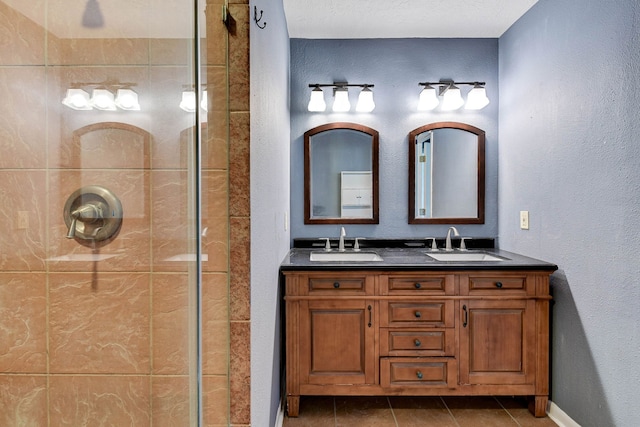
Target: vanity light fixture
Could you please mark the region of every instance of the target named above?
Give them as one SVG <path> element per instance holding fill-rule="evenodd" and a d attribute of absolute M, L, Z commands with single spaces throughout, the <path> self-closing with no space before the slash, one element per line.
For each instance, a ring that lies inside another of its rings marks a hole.
<path fill-rule="evenodd" d="M 105 89 L 94 89 L 92 95 L 90 102 L 91 106 L 99 110 L 112 111 L 116 111 L 116 106 L 113 93 Z"/>
<path fill-rule="evenodd" d="M 465 109 L 474 110 L 478 110 L 483 108 L 490 103 L 486 95 L 485 82 L 455 82 L 451 80 L 441 80 L 438 82 L 422 82 L 418 84 L 425 87 L 420 94 L 420 98 L 418 104 L 418 111 L 426 111 L 435 109 L 441 103 L 441 109 L 447 111 L 457 110 L 465 104 Z M 467 96 L 466 104 L 458 86 L 462 85 L 474 86 Z M 440 103 L 438 96 L 442 96 L 442 102 Z"/>
<path fill-rule="evenodd" d="M 90 104 L 90 97 L 89 93 L 82 89 L 77 88 L 67 89 L 66 96 L 62 101 L 62 104 L 72 109 L 77 110 L 91 110 L 92 108 Z"/>
<path fill-rule="evenodd" d="M 118 89 L 116 95 L 115 101 L 115 105 L 119 108 L 123 110 L 132 111 L 140 111 L 140 105 L 138 99 L 138 94 L 134 91 L 130 89 Z"/>
<path fill-rule="evenodd" d="M 331 84 L 309 84 L 310 89 L 313 87 L 308 105 L 308 111 L 313 112 L 324 112 L 326 108 L 322 87 L 329 87 L 333 88 L 334 100 L 332 107 L 332 111 L 337 112 L 347 112 L 351 110 L 351 105 L 349 101 L 349 96 L 348 87 L 361 87 L 362 89 L 359 95 L 356 107 L 356 112 L 371 112 L 376 107 L 373 98 L 373 93 L 370 88 L 375 86 L 372 84 L 349 84 L 345 82 L 338 82 Z"/>
<path fill-rule="evenodd" d="M 179 106 L 184 111 L 192 113 L 196 111 L 196 94 L 194 90 L 186 90 L 182 92 L 182 97 Z M 208 101 L 207 90 L 204 90 L 202 94 L 200 105 L 203 110 L 208 111 Z"/>

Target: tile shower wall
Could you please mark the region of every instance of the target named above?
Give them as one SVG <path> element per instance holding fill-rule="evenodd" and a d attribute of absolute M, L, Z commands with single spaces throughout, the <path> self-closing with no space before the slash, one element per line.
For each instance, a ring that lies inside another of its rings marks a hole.
<path fill-rule="evenodd" d="M 189 318 L 188 262 L 168 260 L 175 255 L 187 252 L 187 144 L 193 135 L 191 118 L 175 108 L 176 98 L 191 75 L 187 65 L 189 41 L 174 39 L 98 39 L 60 38 L 42 26 L 65 15 L 62 0 L 32 0 L 19 10 L 0 0 L 0 89 L 0 193 L 0 425 L 76 426 L 103 423 L 114 425 L 187 425 L 189 414 Z M 203 379 L 205 425 L 249 425 L 249 190 L 248 1 L 229 5 L 235 24 L 229 36 L 221 21 L 222 0 L 207 0 L 207 37 L 203 46 L 209 106 L 203 144 L 203 252 L 208 255 L 203 265 Z M 118 237 L 98 252 L 65 238 L 67 230 L 61 214 L 67 197 L 79 187 L 91 184 L 103 184 L 120 197 L 126 214 Z M 143 112 L 70 111 L 59 102 L 72 82 L 102 81 L 108 79 L 136 82 Z M 90 126 L 98 122 L 116 123 L 93 140 Z M 96 262 L 70 259 L 72 255 L 112 255 Z M 147 2 L 132 2 L 132 7 L 148 7 Z"/>

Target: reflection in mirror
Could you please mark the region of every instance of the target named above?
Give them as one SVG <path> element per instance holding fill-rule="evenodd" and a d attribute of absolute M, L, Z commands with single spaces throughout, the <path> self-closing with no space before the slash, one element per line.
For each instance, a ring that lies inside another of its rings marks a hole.
<path fill-rule="evenodd" d="M 484 154 L 485 134 L 482 130 L 467 124 L 452 122 L 441 122 L 424 126 L 414 130 L 409 135 L 409 223 L 467 224 L 476 223 L 484 223 Z"/>
<path fill-rule="evenodd" d="M 304 133 L 305 177 L 305 224 L 338 223 L 352 224 L 361 223 L 378 223 L 378 132 L 366 126 L 350 123 L 327 123 Z"/>

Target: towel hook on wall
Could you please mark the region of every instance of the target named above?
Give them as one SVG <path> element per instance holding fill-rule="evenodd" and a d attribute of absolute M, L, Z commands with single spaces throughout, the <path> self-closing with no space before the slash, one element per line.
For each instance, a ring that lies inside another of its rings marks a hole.
<path fill-rule="evenodd" d="M 261 24 L 260 26 L 260 21 L 262 21 L 263 15 L 263 10 L 260 10 L 259 18 L 258 15 L 257 6 L 254 5 L 254 21 L 258 27 L 258 28 L 263 29 L 266 27 L 267 23 L 265 21 L 262 26 Z"/>

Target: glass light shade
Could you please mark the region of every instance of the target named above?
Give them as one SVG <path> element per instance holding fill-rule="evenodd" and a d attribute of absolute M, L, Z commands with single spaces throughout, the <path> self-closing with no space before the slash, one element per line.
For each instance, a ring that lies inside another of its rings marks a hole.
<path fill-rule="evenodd" d="M 66 106 L 75 110 L 90 110 L 93 108 L 90 104 L 90 98 L 89 94 L 85 91 L 81 89 L 67 89 L 66 97 L 62 100 L 62 104 Z"/>
<path fill-rule="evenodd" d="M 97 109 L 102 110 L 112 111 L 116 110 L 116 106 L 113 93 L 105 89 L 94 89 L 92 95 L 90 102 L 91 106 Z"/>
<path fill-rule="evenodd" d="M 118 89 L 115 100 L 115 103 L 117 107 L 123 110 L 134 111 L 140 111 L 140 105 L 138 99 L 138 94 L 134 91 L 130 89 Z"/>
<path fill-rule="evenodd" d="M 420 92 L 418 106 L 418 111 L 427 111 L 435 109 L 438 105 L 439 101 L 438 97 L 436 93 L 436 89 L 431 86 L 425 86 L 423 90 Z"/>
<path fill-rule="evenodd" d="M 351 107 L 349 100 L 349 96 L 347 88 L 338 88 L 335 92 L 335 97 L 333 105 L 333 112 L 348 112 Z"/>
<path fill-rule="evenodd" d="M 182 91 L 182 97 L 181 101 L 179 105 L 181 109 L 187 112 L 195 112 L 196 106 L 196 97 L 194 91 Z"/>
<path fill-rule="evenodd" d="M 367 113 L 373 111 L 375 107 L 373 96 L 373 92 L 369 88 L 365 86 L 360 93 L 356 107 L 356 112 L 363 112 Z"/>
<path fill-rule="evenodd" d="M 469 93 L 467 97 L 467 101 L 464 109 L 474 110 L 478 110 L 484 108 L 490 102 L 486 95 L 486 91 L 484 87 L 476 85 Z"/>
<path fill-rule="evenodd" d="M 458 87 L 451 85 L 445 91 L 443 97 L 442 110 L 450 111 L 459 109 L 465 103 L 461 95 L 460 90 Z"/>
<path fill-rule="evenodd" d="M 324 112 L 326 109 L 326 104 L 324 98 L 324 94 L 323 90 L 319 87 L 315 87 L 311 92 L 310 99 L 308 105 L 308 111 L 313 112 Z"/>
<path fill-rule="evenodd" d="M 202 93 L 202 97 L 200 105 L 201 107 L 204 111 L 208 111 L 208 93 L 205 89 Z"/>

